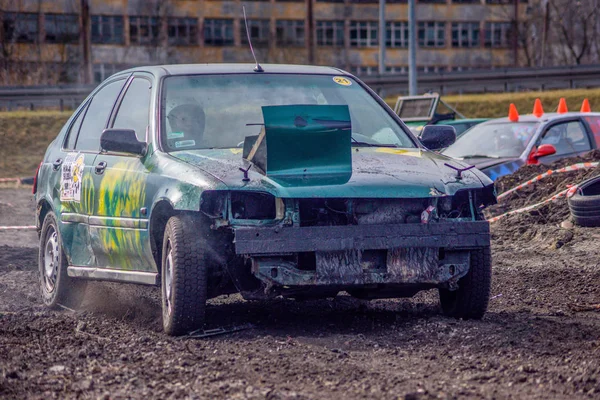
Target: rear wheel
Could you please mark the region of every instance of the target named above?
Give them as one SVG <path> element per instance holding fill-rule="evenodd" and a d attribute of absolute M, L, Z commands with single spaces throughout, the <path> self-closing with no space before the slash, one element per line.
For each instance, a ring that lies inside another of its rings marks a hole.
<path fill-rule="evenodd" d="M 49 212 L 44 219 L 40 236 L 40 244 L 38 261 L 41 293 L 43 302 L 47 307 L 55 309 L 62 305 L 71 308 L 77 308 L 81 303 L 83 299 L 87 285 L 86 281 L 70 278 L 67 273 L 68 262 L 64 253 L 60 233 L 58 229 L 56 217 L 53 212 Z"/>
<path fill-rule="evenodd" d="M 446 289 L 439 289 L 440 302 L 444 314 L 451 317 L 467 319 L 481 319 L 487 310 L 491 286 L 491 253 L 490 246 L 470 251 L 470 267 L 468 273 L 458 281 L 458 289 L 453 291 Z"/>
<path fill-rule="evenodd" d="M 204 323 L 207 294 L 207 270 L 209 261 L 208 252 L 205 247 L 209 241 L 204 238 L 202 232 L 204 232 L 201 219 L 197 217 L 186 215 L 179 215 L 170 218 L 166 225 L 163 243 L 161 280 L 162 292 L 163 326 L 166 333 L 170 335 L 181 335 L 201 327 Z"/>

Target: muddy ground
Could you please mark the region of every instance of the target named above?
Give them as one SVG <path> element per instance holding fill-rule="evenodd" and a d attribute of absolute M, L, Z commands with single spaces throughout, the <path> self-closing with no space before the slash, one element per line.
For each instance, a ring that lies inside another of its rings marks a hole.
<path fill-rule="evenodd" d="M 578 311 L 577 306 L 600 303 L 600 228 L 560 228 L 557 223 L 537 224 L 528 221 L 536 215 L 510 217 L 493 225 L 493 293 L 488 312 L 482 321 L 459 321 L 441 316 L 435 291 L 422 293 L 412 299 L 400 300 L 357 301 L 346 295 L 332 300 L 300 302 L 281 300 L 266 302 L 246 302 L 234 295 L 210 301 L 207 328 L 231 327 L 253 322 L 255 328 L 205 339 L 178 339 L 161 333 L 159 295 L 157 288 L 100 283 L 91 283 L 82 311 L 48 311 L 40 304 L 37 285 L 37 235 L 31 231 L 0 232 L 0 398 L 64 399 L 177 398 L 289 399 L 358 398 L 413 399 L 446 398 L 600 398 L 600 311 Z M 0 225 L 32 225 L 33 206 L 28 189 L 0 189 Z"/>

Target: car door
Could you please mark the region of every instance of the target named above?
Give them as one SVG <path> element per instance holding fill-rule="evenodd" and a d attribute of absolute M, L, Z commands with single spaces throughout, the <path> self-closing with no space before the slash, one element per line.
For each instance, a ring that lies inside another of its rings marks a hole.
<path fill-rule="evenodd" d="M 94 192 L 97 206 L 95 214 L 90 218 L 90 228 L 93 248 L 101 268 L 157 273 L 156 266 L 152 254 L 150 243 L 148 214 L 151 206 L 152 196 L 147 184 L 149 170 L 146 164 L 149 157 L 101 151 L 95 159 Z M 116 107 L 108 127 L 113 128 L 134 129 L 139 142 L 147 142 L 149 135 L 150 107 L 152 92 L 152 78 L 138 74 L 129 81 Z"/>
<path fill-rule="evenodd" d="M 61 151 L 61 155 L 53 162 L 53 170 L 60 171 L 60 178 L 57 182 L 56 190 L 61 204 L 59 217 L 64 248 L 70 265 L 90 267 L 97 265 L 91 242 L 88 223 L 89 217 L 94 211 L 95 205 L 93 199 L 93 163 L 100 147 L 100 134 L 107 122 L 114 104 L 125 82 L 125 77 L 107 81 L 95 93 L 80 110 L 70 127 Z"/>
<path fill-rule="evenodd" d="M 548 164 L 560 159 L 575 156 L 591 150 L 592 146 L 585 126 L 579 118 L 573 118 L 552 123 L 547 126 L 542 133 L 536 144 L 538 147 L 543 144 L 552 144 L 556 149 L 556 153 L 539 159 L 542 163 Z"/>

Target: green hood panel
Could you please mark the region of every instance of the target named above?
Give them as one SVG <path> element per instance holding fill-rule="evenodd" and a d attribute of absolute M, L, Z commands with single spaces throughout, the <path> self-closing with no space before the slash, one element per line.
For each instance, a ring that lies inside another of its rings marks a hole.
<path fill-rule="evenodd" d="M 262 111 L 265 124 L 265 134 L 266 159 L 264 163 L 267 177 L 280 178 L 295 181 L 299 178 L 307 177 L 316 183 L 320 176 L 327 180 L 333 175 L 339 179 L 349 179 L 352 172 L 351 143 L 351 125 L 349 111 L 347 105 L 287 105 L 285 106 L 263 106 Z"/>
<path fill-rule="evenodd" d="M 462 180 L 455 180 L 456 172 L 443 164 L 444 162 L 463 169 L 467 165 L 434 152 L 418 149 L 401 149 L 391 148 L 361 147 L 352 149 L 352 175 L 346 176 L 335 174 L 312 176 L 270 177 L 252 168 L 248 172 L 249 181 L 243 182 L 244 174 L 239 168 L 248 168 L 251 164 L 242 158 L 242 149 L 218 149 L 196 150 L 174 152 L 170 155 L 195 166 L 203 171 L 212 175 L 222 182 L 222 186 L 214 189 L 227 189 L 265 191 L 282 198 L 419 198 L 448 195 L 452 195 L 461 189 L 478 188 L 493 183 L 490 179 L 478 170 L 464 171 Z"/>

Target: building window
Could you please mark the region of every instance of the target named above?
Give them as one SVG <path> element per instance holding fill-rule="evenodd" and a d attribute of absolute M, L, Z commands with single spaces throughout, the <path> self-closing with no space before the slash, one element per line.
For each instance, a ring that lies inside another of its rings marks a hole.
<path fill-rule="evenodd" d="M 93 71 L 94 79 L 95 83 L 99 83 L 103 81 L 110 76 L 122 70 L 127 69 L 127 66 L 120 65 L 116 64 L 93 64 Z"/>
<path fill-rule="evenodd" d="M 269 40 L 269 19 L 248 19 L 247 21 L 249 34 L 253 45 L 256 46 L 268 46 Z M 242 44 L 248 44 L 246 29 L 244 22 L 240 23 L 241 32 L 241 36 Z"/>
<path fill-rule="evenodd" d="M 446 67 L 438 66 L 419 66 L 418 68 L 417 66 L 417 71 L 423 73 L 439 73 L 444 72 L 446 71 Z"/>
<path fill-rule="evenodd" d="M 479 22 L 462 22 L 460 23 L 452 23 L 452 47 L 478 47 L 480 44 L 480 27 Z"/>
<path fill-rule="evenodd" d="M 277 46 L 291 45 L 294 46 L 304 46 L 305 40 L 305 29 L 304 20 L 276 20 L 276 42 Z"/>
<path fill-rule="evenodd" d="M 49 43 L 78 43 L 79 39 L 79 18 L 77 14 L 45 14 L 44 19 L 45 37 L 45 41 Z"/>
<path fill-rule="evenodd" d="M 316 21 L 316 31 L 317 45 L 322 46 L 344 46 L 344 21 Z"/>
<path fill-rule="evenodd" d="M 418 22 L 418 42 L 420 47 L 445 47 L 445 22 Z"/>
<path fill-rule="evenodd" d="M 485 3 L 488 4 L 495 4 L 510 5 L 514 4 L 514 0 L 485 0 Z M 518 2 L 527 4 L 528 2 L 528 0 L 521 0 Z"/>
<path fill-rule="evenodd" d="M 155 17 L 139 16 L 129 16 L 130 28 L 130 42 L 133 44 L 144 44 L 157 45 L 159 41 L 160 28 L 159 19 Z"/>
<path fill-rule="evenodd" d="M 123 16 L 91 15 L 91 39 L 93 44 L 123 44 Z"/>
<path fill-rule="evenodd" d="M 491 47 L 496 48 L 509 47 L 511 42 L 512 30 L 512 22 L 486 22 L 485 27 L 485 47 Z"/>
<path fill-rule="evenodd" d="M 406 66 L 386 66 L 385 71 L 390 74 L 406 74 L 408 69 Z"/>
<path fill-rule="evenodd" d="M 350 45 L 354 47 L 374 47 L 378 46 L 378 39 L 377 35 L 378 29 L 378 21 L 350 21 Z"/>
<path fill-rule="evenodd" d="M 168 32 L 169 44 L 180 45 L 197 45 L 197 19 L 193 18 L 169 18 L 168 25 Z"/>
<path fill-rule="evenodd" d="M 229 19 L 204 19 L 204 43 L 208 45 L 219 46 L 226 46 L 234 44 L 233 23 L 233 20 Z M 244 36 L 245 38 L 245 31 Z"/>
<path fill-rule="evenodd" d="M 409 33 L 408 26 L 408 22 L 402 21 L 404 22 L 386 22 L 386 47 L 394 47 L 407 48 L 408 46 Z"/>
<path fill-rule="evenodd" d="M 355 66 L 350 68 L 351 73 L 352 73 L 359 76 L 368 75 L 373 75 L 378 74 L 378 67 L 376 66 Z"/>
<path fill-rule="evenodd" d="M 11 42 L 32 43 L 37 42 L 39 29 L 38 22 L 38 14 L 32 13 L 3 13 L 4 40 L 7 42 Z"/>

